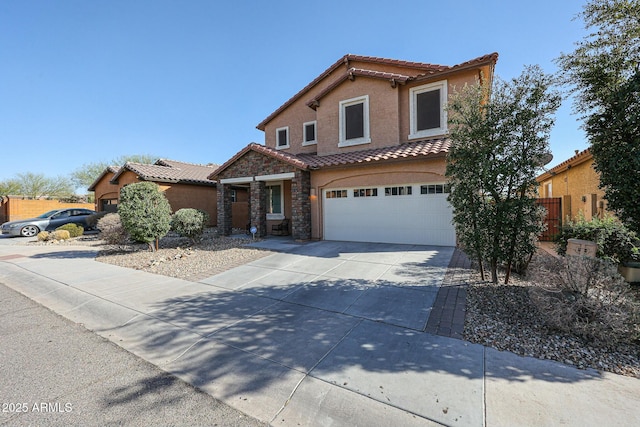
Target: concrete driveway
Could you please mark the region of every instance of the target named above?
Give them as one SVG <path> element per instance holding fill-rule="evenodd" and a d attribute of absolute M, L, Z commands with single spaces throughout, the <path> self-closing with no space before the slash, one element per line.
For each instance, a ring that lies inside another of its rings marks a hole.
<path fill-rule="evenodd" d="M 638 379 L 570 367 L 556 362 L 537 360 L 423 332 L 454 248 L 333 242 L 296 243 L 273 239 L 255 244 L 283 251 L 195 283 L 95 262 L 95 248 L 80 247 L 0 246 L 0 281 L 200 389 L 229 405 L 271 425 L 342 426 L 604 425 L 614 419 L 620 424 L 637 425 L 640 419 L 637 403 Z"/>

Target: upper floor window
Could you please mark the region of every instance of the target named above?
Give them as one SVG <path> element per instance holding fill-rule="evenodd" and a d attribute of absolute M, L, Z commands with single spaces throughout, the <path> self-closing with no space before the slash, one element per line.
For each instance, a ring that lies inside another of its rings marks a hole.
<path fill-rule="evenodd" d="M 444 106 L 447 101 L 447 81 L 443 81 L 412 88 L 410 90 L 410 132 L 409 139 L 422 138 L 446 133 L 447 129 L 447 122 L 446 113 Z"/>
<path fill-rule="evenodd" d="M 279 149 L 285 148 L 289 148 L 289 128 L 287 127 L 283 127 L 276 129 L 276 148 Z"/>
<path fill-rule="evenodd" d="M 307 122 L 303 124 L 303 140 L 302 145 L 309 145 L 316 144 L 317 140 L 316 139 L 316 121 L 310 121 L 312 122 Z"/>
<path fill-rule="evenodd" d="M 340 102 L 340 126 L 339 147 L 369 143 L 371 140 L 369 130 L 369 99 L 367 95 L 362 97 L 354 98 Z"/>

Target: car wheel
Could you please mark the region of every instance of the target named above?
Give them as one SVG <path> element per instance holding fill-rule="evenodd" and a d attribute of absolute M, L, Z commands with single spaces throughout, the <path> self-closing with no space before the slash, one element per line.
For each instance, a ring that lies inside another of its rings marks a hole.
<path fill-rule="evenodd" d="M 33 225 L 28 225 L 23 227 L 20 231 L 21 236 L 26 237 L 33 237 L 37 235 L 40 231 L 38 227 Z"/>

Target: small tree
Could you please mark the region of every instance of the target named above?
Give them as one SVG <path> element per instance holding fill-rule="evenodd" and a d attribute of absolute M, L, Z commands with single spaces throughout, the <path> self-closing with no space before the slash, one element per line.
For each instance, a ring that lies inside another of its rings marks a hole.
<path fill-rule="evenodd" d="M 446 174 L 452 184 L 449 200 L 454 208 L 454 223 L 458 237 L 465 250 L 481 264 L 487 259 L 490 265 L 492 282 L 497 284 L 497 269 L 500 264 L 506 265 L 505 283 L 508 283 L 512 267 L 525 268 L 531 256 L 536 250 L 537 236 L 544 230 L 541 214 L 535 203 L 536 176 L 548 147 L 548 140 L 554 114 L 560 104 L 560 95 L 550 90 L 551 80 L 538 66 L 528 68 L 517 78 L 508 83 L 496 78 L 492 88 L 485 86 L 468 86 L 453 95 L 449 106 L 450 130 L 452 145 L 448 158 Z"/>
<path fill-rule="evenodd" d="M 165 235 L 170 230 L 171 208 L 164 194 L 155 183 L 147 182 L 139 182 L 123 187 L 120 194 L 120 202 L 118 206 L 118 211 L 122 224 L 125 229 L 134 240 L 147 243 L 151 250 L 157 250 L 159 245 L 159 239 Z"/>

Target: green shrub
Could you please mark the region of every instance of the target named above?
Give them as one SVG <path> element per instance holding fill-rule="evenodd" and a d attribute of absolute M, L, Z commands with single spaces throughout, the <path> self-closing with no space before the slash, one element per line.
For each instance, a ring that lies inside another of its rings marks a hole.
<path fill-rule="evenodd" d="M 546 323 L 551 329 L 576 335 L 588 341 L 611 346 L 621 343 L 629 343 L 640 339 L 640 307 L 630 287 L 618 273 L 616 265 L 607 260 L 587 257 L 566 256 L 560 258 L 550 257 L 535 266 L 533 275 L 536 286 L 531 288 L 530 294 L 533 302 L 543 316 Z"/>
<path fill-rule="evenodd" d="M 98 220 L 97 227 L 100 231 L 100 238 L 104 240 L 106 244 L 119 245 L 124 245 L 129 242 L 129 237 L 121 222 L 120 217 L 117 213 L 109 213 Z"/>
<path fill-rule="evenodd" d="M 69 231 L 65 230 L 55 230 L 49 234 L 49 239 L 47 240 L 67 240 L 71 238 Z"/>
<path fill-rule="evenodd" d="M 73 238 L 81 236 L 84 234 L 84 228 L 81 226 L 76 224 L 70 223 L 69 224 L 65 224 L 57 228 L 56 230 L 65 230 L 69 232 L 71 238 Z"/>
<path fill-rule="evenodd" d="M 177 211 L 171 218 L 171 230 L 174 231 L 183 237 L 187 237 L 193 240 L 199 237 L 203 234 L 205 228 L 209 221 L 209 214 L 203 211 L 191 208 L 184 208 Z"/>
<path fill-rule="evenodd" d="M 40 241 L 45 241 L 49 240 L 49 232 L 45 231 L 42 231 L 37 234 L 37 240 Z"/>
<path fill-rule="evenodd" d="M 159 239 L 165 235 L 170 230 L 171 208 L 164 194 L 160 189 L 158 185 L 151 182 L 138 182 L 126 186 L 121 189 L 118 210 L 123 227 L 135 241 L 146 242 L 152 250 L 157 250 Z"/>
<path fill-rule="evenodd" d="M 595 218 L 588 222 L 583 216 L 579 216 L 576 221 L 570 221 L 563 225 L 556 239 L 556 246 L 557 252 L 561 255 L 566 254 L 568 240 L 572 238 L 593 241 L 597 243 L 597 251 L 596 256 L 614 263 L 631 260 L 640 260 L 640 251 L 638 247 L 639 243 L 636 234 L 614 217 L 609 216 L 603 219 Z"/>

